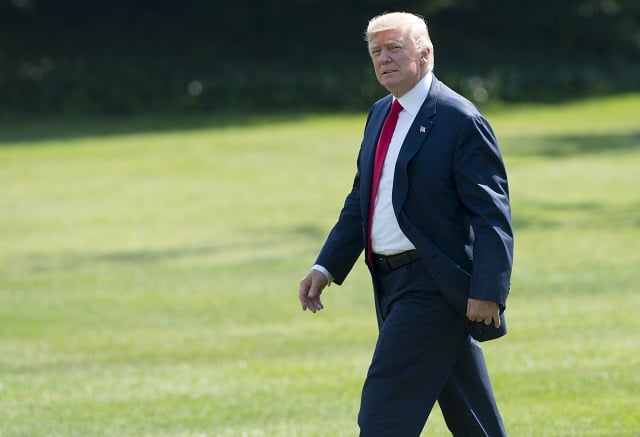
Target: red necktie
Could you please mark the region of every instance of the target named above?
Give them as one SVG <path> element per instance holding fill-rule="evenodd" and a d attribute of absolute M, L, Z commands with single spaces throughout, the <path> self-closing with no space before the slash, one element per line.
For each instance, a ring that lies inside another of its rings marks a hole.
<path fill-rule="evenodd" d="M 394 132 L 398 119 L 398 115 L 403 108 L 397 99 L 394 99 L 389 113 L 383 124 L 376 148 L 370 197 L 368 224 L 368 233 L 369 237 L 368 246 L 368 259 L 371 266 L 372 256 L 371 238 L 372 221 L 376 197 L 378 190 L 379 182 L 383 166 L 390 142 Z"/>

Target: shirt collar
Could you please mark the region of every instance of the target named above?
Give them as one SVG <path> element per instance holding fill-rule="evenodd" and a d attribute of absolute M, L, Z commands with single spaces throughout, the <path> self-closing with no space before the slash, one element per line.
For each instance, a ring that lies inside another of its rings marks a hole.
<path fill-rule="evenodd" d="M 433 78 L 432 72 L 428 72 L 411 90 L 398 99 L 404 110 L 413 116 L 417 114 L 429 93 Z"/>

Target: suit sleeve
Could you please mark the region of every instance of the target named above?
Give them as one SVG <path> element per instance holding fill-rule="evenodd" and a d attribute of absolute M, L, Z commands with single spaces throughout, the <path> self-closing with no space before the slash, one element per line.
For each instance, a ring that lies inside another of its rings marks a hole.
<path fill-rule="evenodd" d="M 363 225 L 360 203 L 360 172 L 357 170 L 351 191 L 347 196 L 337 222 L 329 234 L 325 243 L 315 263 L 325 267 L 332 275 L 335 283 L 341 284 L 353 267 L 364 248 Z"/>
<path fill-rule="evenodd" d="M 316 260 L 316 264 L 322 265 L 333 275 L 333 281 L 339 285 L 344 281 L 365 247 L 364 219 L 362 215 L 361 194 L 360 180 L 363 148 L 373 114 L 380 101 L 370 109 L 365 125 L 364 135 L 357 161 L 357 169 L 351 190 L 347 196 L 337 222 L 330 232 Z"/>
<path fill-rule="evenodd" d="M 473 269 L 469 294 L 471 298 L 494 301 L 504 308 L 509 290 L 513 256 L 513 235 L 507 176 L 502 157 L 494 134 L 488 122 L 479 114 L 466 119 L 460 130 L 454 165 L 454 174 L 456 187 L 460 200 L 468 212 L 473 240 Z"/>

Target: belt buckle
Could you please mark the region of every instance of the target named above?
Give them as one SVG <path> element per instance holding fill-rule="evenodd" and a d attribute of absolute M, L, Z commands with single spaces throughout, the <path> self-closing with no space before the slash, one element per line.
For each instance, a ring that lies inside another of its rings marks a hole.
<path fill-rule="evenodd" d="M 385 256 L 384 260 L 384 264 L 387 271 L 389 272 L 393 270 L 394 270 L 392 266 L 389 262 L 389 256 Z"/>
<path fill-rule="evenodd" d="M 375 255 L 376 263 L 381 270 L 387 272 L 392 270 L 391 267 L 388 262 L 388 257 L 383 255 Z"/>

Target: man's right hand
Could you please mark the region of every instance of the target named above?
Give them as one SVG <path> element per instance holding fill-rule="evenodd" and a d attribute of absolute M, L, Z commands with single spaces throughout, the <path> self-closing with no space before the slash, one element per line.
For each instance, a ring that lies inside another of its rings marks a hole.
<path fill-rule="evenodd" d="M 314 313 L 323 309 L 323 305 L 321 301 L 320 296 L 323 290 L 328 284 L 328 279 L 322 272 L 313 269 L 305 276 L 300 280 L 299 299 L 303 310 L 309 310 Z"/>

